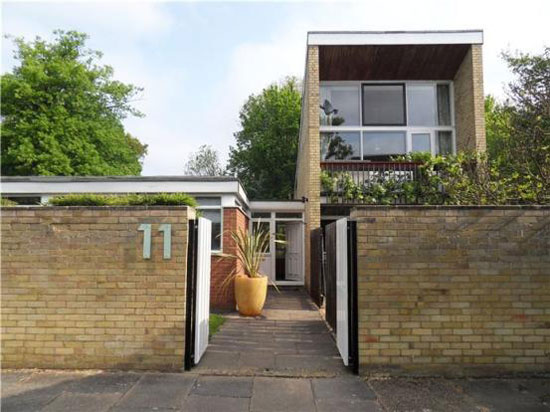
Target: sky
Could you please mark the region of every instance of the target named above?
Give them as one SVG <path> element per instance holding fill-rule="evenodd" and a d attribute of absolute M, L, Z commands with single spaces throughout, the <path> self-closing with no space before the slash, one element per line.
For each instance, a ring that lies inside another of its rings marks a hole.
<path fill-rule="evenodd" d="M 323 30 L 429 30 L 484 29 L 484 67 L 485 93 L 505 99 L 504 85 L 512 78 L 499 54 L 504 50 L 540 53 L 545 45 L 550 47 L 550 0 L 504 0 L 494 1 L 472 0 L 366 0 L 358 2 L 252 2 L 92 2 L 2 1 L 2 33 L 33 39 L 36 35 L 50 40 L 54 29 L 75 30 L 87 33 L 90 37 L 88 47 L 104 52 L 102 62 L 114 68 L 115 78 L 145 88 L 134 105 L 147 116 L 125 119 L 124 123 L 127 130 L 149 146 L 143 166 L 143 175 L 182 175 L 188 156 L 204 143 L 217 149 L 224 164 L 231 145 L 236 144 L 233 135 L 239 128 L 239 110 L 250 94 L 258 94 L 265 86 L 291 75 L 301 78 L 304 74 L 306 31 Z M 1 69 L 3 73 L 11 70 L 17 62 L 13 58 L 13 42 L 2 38 Z"/>

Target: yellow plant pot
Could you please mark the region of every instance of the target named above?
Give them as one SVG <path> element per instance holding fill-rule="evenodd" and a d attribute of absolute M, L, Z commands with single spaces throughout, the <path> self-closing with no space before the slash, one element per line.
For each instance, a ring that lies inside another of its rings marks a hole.
<path fill-rule="evenodd" d="M 268 280 L 266 276 L 258 278 L 250 278 L 246 276 L 236 276 L 234 281 L 235 291 L 235 296 L 239 313 L 245 316 L 258 316 L 261 314 L 266 298 L 267 292 Z"/>

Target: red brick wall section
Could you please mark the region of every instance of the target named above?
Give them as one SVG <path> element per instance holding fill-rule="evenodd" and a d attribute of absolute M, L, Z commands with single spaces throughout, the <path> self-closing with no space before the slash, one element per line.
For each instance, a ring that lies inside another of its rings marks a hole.
<path fill-rule="evenodd" d="M 212 255 L 211 286 L 211 308 L 218 309 L 235 309 L 235 303 L 234 292 L 232 283 L 224 287 L 222 284 L 228 275 L 233 271 L 237 264 L 235 260 Z M 231 236 L 231 232 L 239 229 L 247 230 L 248 226 L 248 217 L 238 208 L 224 208 L 223 215 L 223 253 L 232 254 L 236 254 L 236 247 Z"/>

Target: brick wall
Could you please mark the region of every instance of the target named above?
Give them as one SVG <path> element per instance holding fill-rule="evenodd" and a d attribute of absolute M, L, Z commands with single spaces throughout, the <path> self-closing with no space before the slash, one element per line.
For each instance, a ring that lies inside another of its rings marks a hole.
<path fill-rule="evenodd" d="M 550 207 L 364 207 L 354 211 L 351 216 L 358 220 L 359 345 L 361 372 L 366 373 L 379 370 L 402 373 L 488 374 L 510 372 L 537 372 L 550 370 Z"/>
<path fill-rule="evenodd" d="M 307 55 L 306 78 L 304 89 L 303 103 L 300 132 L 300 147 L 297 162 L 296 190 L 295 198 L 300 199 L 304 197 L 308 198 L 305 208 L 306 235 L 305 240 L 305 284 L 308 291 L 310 287 L 310 231 L 320 226 L 320 142 L 319 119 L 319 46 L 308 46 Z"/>
<path fill-rule="evenodd" d="M 222 258 L 213 254 L 211 264 L 211 307 L 218 309 L 235 309 L 234 289 L 232 283 L 224 288 L 223 283 L 227 276 L 233 271 L 237 264 L 235 260 L 227 258 Z M 231 235 L 231 231 L 242 230 L 247 230 L 248 226 L 248 219 L 244 213 L 238 208 L 223 208 L 223 253 L 236 254 L 236 247 Z"/>
<path fill-rule="evenodd" d="M 486 151 L 486 146 L 484 107 L 483 77 L 482 54 L 482 45 L 472 45 L 457 72 L 454 79 L 454 96 L 457 150 L 462 151 Z"/>
<path fill-rule="evenodd" d="M 6 368 L 97 368 L 177 370 L 183 368 L 185 329 L 185 298 L 188 216 L 192 212 L 185 207 L 117 207 L 27 207 L 29 208 L 2 208 L 2 263 L 2 365 Z M 150 260 L 143 260 L 143 233 L 137 230 L 140 223 L 152 223 L 152 254 Z M 157 230 L 160 223 L 170 223 L 172 227 L 171 260 L 163 260 L 163 234 Z"/>

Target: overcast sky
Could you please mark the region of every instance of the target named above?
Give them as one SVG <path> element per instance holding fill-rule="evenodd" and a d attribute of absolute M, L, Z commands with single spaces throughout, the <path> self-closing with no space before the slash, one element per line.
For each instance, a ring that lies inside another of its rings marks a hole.
<path fill-rule="evenodd" d="M 238 112 L 248 95 L 260 92 L 262 88 L 289 75 L 304 76 L 306 32 L 312 30 L 426 30 L 483 29 L 485 33 L 484 58 L 485 92 L 504 97 L 503 86 L 511 78 L 498 54 L 504 49 L 540 52 L 545 44 L 550 46 L 550 0 L 497 1 L 467 0 L 446 1 L 400 0 L 366 1 L 356 3 L 342 2 L 242 2 L 238 3 L 184 2 L 115 3 L 111 2 L 2 2 L 2 32 L 30 39 L 37 35 L 49 39 L 53 29 L 76 30 L 90 34 L 89 47 L 104 52 L 103 62 L 112 66 L 117 79 L 145 87 L 137 107 L 146 114 L 146 118 L 125 120 L 128 131 L 149 145 L 149 153 L 144 162 L 143 175 L 181 174 L 188 155 L 202 144 L 210 144 L 218 150 L 225 162 L 230 144 L 234 144 L 233 133 L 239 129 Z M 15 63 L 12 57 L 13 45 L 9 40 L 2 39 L 2 72 L 10 71 Z"/>

